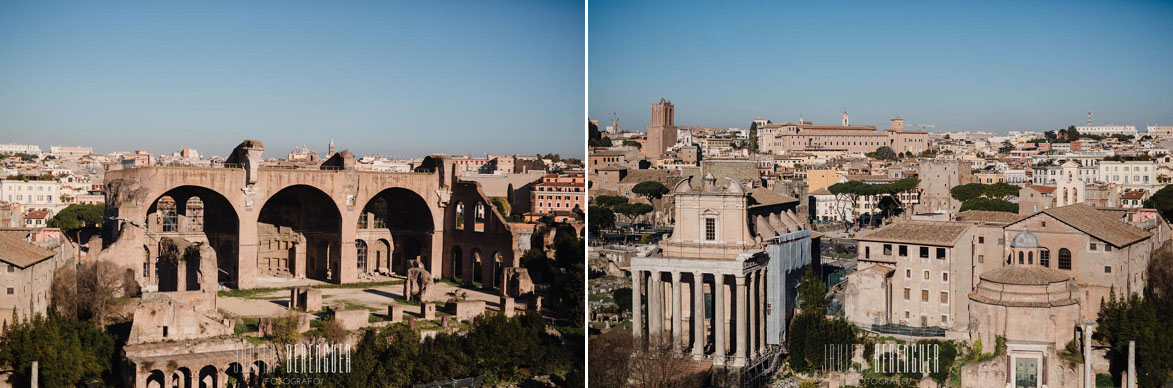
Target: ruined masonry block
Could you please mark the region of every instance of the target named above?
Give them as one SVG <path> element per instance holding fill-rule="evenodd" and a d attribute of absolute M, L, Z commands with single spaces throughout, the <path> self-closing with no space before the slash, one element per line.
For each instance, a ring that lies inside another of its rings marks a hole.
<path fill-rule="evenodd" d="M 485 309 L 485 302 L 480 300 L 465 300 L 467 301 L 447 302 L 446 307 L 458 320 L 470 320 L 484 313 Z"/>
<path fill-rule="evenodd" d="M 388 317 L 389 321 L 393 323 L 397 323 L 403 321 L 404 306 L 400 305 L 388 305 Z"/>
<path fill-rule="evenodd" d="M 335 321 L 339 323 L 345 330 L 352 331 L 364 327 L 368 324 L 369 316 L 369 311 L 365 309 L 356 309 L 352 310 L 335 310 L 333 313 Z"/>
<path fill-rule="evenodd" d="M 516 315 L 516 304 L 514 299 L 510 297 L 500 297 L 500 304 L 502 309 L 502 313 L 507 317 L 512 317 Z"/>
<path fill-rule="evenodd" d="M 421 314 L 420 312 L 422 318 L 428 320 L 432 320 L 436 319 L 436 305 L 429 303 L 422 303 L 421 306 Z"/>

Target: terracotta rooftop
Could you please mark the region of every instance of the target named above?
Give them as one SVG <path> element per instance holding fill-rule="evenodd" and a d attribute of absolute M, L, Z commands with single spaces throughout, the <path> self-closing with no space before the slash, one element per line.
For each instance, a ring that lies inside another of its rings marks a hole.
<path fill-rule="evenodd" d="M 10 263 L 23 269 L 44 260 L 52 257 L 55 253 L 52 251 L 32 244 L 9 233 L 0 233 L 0 262 Z"/>
<path fill-rule="evenodd" d="M 986 272 L 980 275 L 980 279 L 998 283 L 1020 285 L 1043 285 L 1061 282 L 1069 280 L 1071 276 L 1057 270 L 1040 266 L 1007 266 Z"/>
<path fill-rule="evenodd" d="M 798 199 L 778 193 L 766 188 L 759 187 L 749 190 L 750 197 L 748 205 L 752 208 L 756 207 L 776 205 L 778 204 L 799 202 Z"/>
<path fill-rule="evenodd" d="M 993 223 L 1012 223 L 1022 218 L 1023 217 L 1015 213 L 994 211 L 974 210 L 969 210 L 958 213 L 958 221 L 980 222 Z"/>
<path fill-rule="evenodd" d="M 1067 206 L 1043 210 L 1042 212 L 1083 232 L 1111 244 L 1116 247 L 1123 247 L 1150 237 L 1151 233 L 1133 226 L 1100 211 L 1085 204 L 1081 203 Z"/>
<path fill-rule="evenodd" d="M 1143 199 L 1145 195 L 1145 192 L 1141 191 L 1137 190 L 1139 191 L 1129 191 L 1124 193 L 1121 197 L 1123 199 Z"/>
<path fill-rule="evenodd" d="M 1030 185 L 1026 187 L 1028 187 L 1037 191 L 1041 193 L 1048 194 L 1053 193 L 1057 187 L 1053 186 L 1044 186 Z"/>
<path fill-rule="evenodd" d="M 972 226 L 966 223 L 934 221 L 904 221 L 891 224 L 858 236 L 855 240 L 866 241 L 897 242 L 932 245 L 952 245 Z"/>

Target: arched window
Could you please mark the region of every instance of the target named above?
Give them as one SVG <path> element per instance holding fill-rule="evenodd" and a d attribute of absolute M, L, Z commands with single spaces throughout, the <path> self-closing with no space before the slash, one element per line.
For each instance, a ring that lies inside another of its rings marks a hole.
<path fill-rule="evenodd" d="M 164 214 L 162 222 L 162 232 L 178 232 L 178 220 L 176 212 L 168 212 Z"/>
<path fill-rule="evenodd" d="M 357 267 L 360 272 L 366 272 L 367 268 L 367 244 L 362 240 L 355 240 L 355 245 L 357 253 Z"/>
<path fill-rule="evenodd" d="M 1032 252 L 1028 252 L 1027 257 L 1027 264 L 1032 265 L 1033 265 L 1033 250 Z"/>
<path fill-rule="evenodd" d="M 485 204 L 481 202 L 478 202 L 475 207 L 474 220 L 474 230 L 478 232 L 483 232 L 485 229 L 486 215 L 486 211 Z"/>
<path fill-rule="evenodd" d="M 462 203 L 457 203 L 456 208 L 456 215 L 455 226 L 456 230 L 463 230 L 465 222 L 465 214 L 464 207 Z"/>
<path fill-rule="evenodd" d="M 1061 248 L 1058 255 L 1058 268 L 1064 270 L 1071 270 L 1071 254 L 1069 250 L 1065 248 Z"/>
<path fill-rule="evenodd" d="M 1045 267 L 1049 267 L 1050 259 L 1050 255 L 1049 250 L 1040 250 L 1040 256 L 1039 254 L 1040 262 L 1039 260 L 1040 265 Z"/>
<path fill-rule="evenodd" d="M 1019 265 L 1024 264 L 1024 252 L 1020 251 L 1018 253 L 1018 263 L 1021 264 Z"/>

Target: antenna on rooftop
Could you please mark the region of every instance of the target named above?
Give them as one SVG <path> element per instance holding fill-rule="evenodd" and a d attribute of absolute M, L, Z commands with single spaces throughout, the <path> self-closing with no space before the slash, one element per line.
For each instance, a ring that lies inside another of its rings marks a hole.
<path fill-rule="evenodd" d="M 1089 110 L 1088 112 L 1087 125 L 1088 127 L 1092 126 L 1092 111 Z"/>

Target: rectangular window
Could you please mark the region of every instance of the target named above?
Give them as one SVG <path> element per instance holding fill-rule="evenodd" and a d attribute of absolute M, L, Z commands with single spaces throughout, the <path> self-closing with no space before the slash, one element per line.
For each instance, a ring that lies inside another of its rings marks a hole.
<path fill-rule="evenodd" d="M 923 278 L 924 280 L 928 280 L 930 279 L 930 275 L 929 271 L 924 271 L 923 274 Z"/>
<path fill-rule="evenodd" d="M 929 248 L 927 247 L 920 247 L 920 258 L 929 258 Z"/>
<path fill-rule="evenodd" d="M 979 236 L 978 238 L 978 242 L 980 243 L 984 243 L 984 236 Z"/>
<path fill-rule="evenodd" d="M 1107 251 L 1111 251 L 1112 249 L 1111 245 L 1107 244 L 1104 244 L 1104 250 Z"/>
<path fill-rule="evenodd" d="M 15 271 L 15 266 L 11 264 L 9 264 L 7 270 L 7 272 L 12 273 Z"/>
<path fill-rule="evenodd" d="M 892 245 L 890 244 L 884 244 L 883 247 L 883 254 L 886 255 L 892 255 Z"/>
<path fill-rule="evenodd" d="M 942 281 L 944 282 L 948 282 L 949 280 L 949 273 L 947 272 L 942 272 Z"/>
<path fill-rule="evenodd" d="M 940 303 L 943 304 L 948 304 L 948 292 L 940 292 Z"/>
<path fill-rule="evenodd" d="M 1092 251 L 1096 251 L 1097 249 L 1097 245 L 1099 244 L 1093 243 L 1090 244 L 1090 250 Z"/>
<path fill-rule="evenodd" d="M 708 241 L 716 241 L 716 219 L 712 218 L 706 218 L 705 221 L 706 228 L 705 229 L 705 239 Z"/>
<path fill-rule="evenodd" d="M 910 288 L 904 288 L 904 300 L 909 300 L 910 298 Z"/>
<path fill-rule="evenodd" d="M 908 247 L 904 245 L 900 245 L 899 248 L 899 256 L 902 257 L 907 257 L 908 255 Z"/>
<path fill-rule="evenodd" d="M 1105 273 L 1109 273 L 1113 272 L 1110 270 L 1112 270 L 1111 266 L 1106 266 L 1104 267 L 1104 271 Z"/>
<path fill-rule="evenodd" d="M 7 287 L 7 294 L 9 295 L 13 295 L 14 293 L 14 288 L 9 287 L 8 289 Z"/>
<path fill-rule="evenodd" d="M 1044 267 L 1049 267 L 1049 260 L 1050 254 L 1049 250 L 1041 250 L 1039 253 L 1039 264 Z"/>
<path fill-rule="evenodd" d="M 942 259 L 942 260 L 946 258 L 946 249 L 944 248 L 937 248 L 936 253 L 936 258 L 938 259 Z"/>
<path fill-rule="evenodd" d="M 929 299 L 929 291 L 927 290 L 922 290 L 921 296 L 922 298 L 922 302 L 927 302 Z"/>
<path fill-rule="evenodd" d="M 984 263 L 984 255 L 978 255 L 978 262 L 980 263 Z"/>

